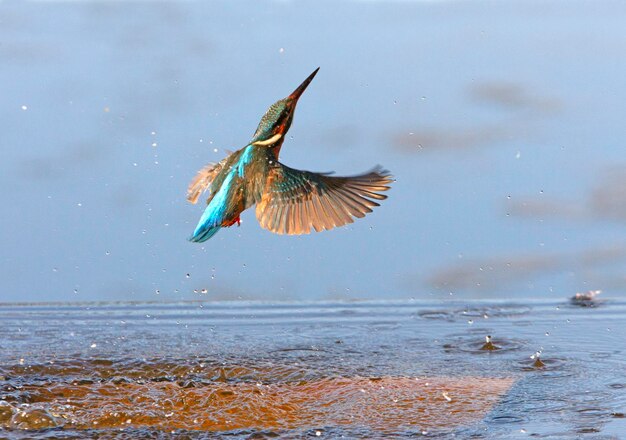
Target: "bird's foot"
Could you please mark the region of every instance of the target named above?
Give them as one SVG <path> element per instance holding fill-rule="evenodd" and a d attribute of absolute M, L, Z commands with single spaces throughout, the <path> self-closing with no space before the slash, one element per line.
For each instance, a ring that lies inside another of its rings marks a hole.
<path fill-rule="evenodd" d="M 236 223 L 239 227 L 241 223 L 240 217 L 238 215 L 237 217 L 227 222 L 222 225 L 224 227 L 229 227 L 235 224 Z"/>

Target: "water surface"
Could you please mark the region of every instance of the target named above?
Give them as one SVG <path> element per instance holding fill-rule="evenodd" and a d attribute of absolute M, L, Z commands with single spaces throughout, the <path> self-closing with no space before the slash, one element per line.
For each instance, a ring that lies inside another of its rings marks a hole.
<path fill-rule="evenodd" d="M 413 301 L 386 302 L 264 303 L 99 303 L 0 305 L 0 395 L 0 419 L 4 437 L 28 438 L 35 434 L 47 438 L 99 437 L 157 437 L 173 433 L 190 438 L 289 438 L 309 436 L 327 438 L 440 436 L 462 438 L 573 438 L 584 434 L 592 438 L 620 438 L 626 430 L 626 359 L 624 342 L 626 303 L 616 300 L 580 304 L 564 302 L 479 302 L 449 303 Z M 493 350 L 485 349 L 485 337 L 490 335 Z"/>

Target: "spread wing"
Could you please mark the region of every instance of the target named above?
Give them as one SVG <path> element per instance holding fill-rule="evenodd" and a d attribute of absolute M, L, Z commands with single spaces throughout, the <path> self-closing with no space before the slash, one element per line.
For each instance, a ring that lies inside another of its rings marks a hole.
<path fill-rule="evenodd" d="M 309 234 L 312 227 L 316 231 L 327 230 L 353 222 L 353 217 L 361 218 L 372 211 L 371 207 L 380 206 L 375 200 L 384 200 L 387 196 L 379 193 L 390 189 L 389 185 L 393 180 L 389 172 L 379 167 L 361 175 L 342 177 L 293 169 L 278 163 L 270 170 L 264 191 L 256 209 L 256 216 L 261 226 L 275 233 L 292 235 Z"/>
<path fill-rule="evenodd" d="M 187 199 L 190 203 L 195 204 L 202 193 L 208 189 L 215 178 L 223 168 L 226 160 L 223 160 L 218 163 L 210 163 L 199 171 L 189 185 L 187 192 Z"/>

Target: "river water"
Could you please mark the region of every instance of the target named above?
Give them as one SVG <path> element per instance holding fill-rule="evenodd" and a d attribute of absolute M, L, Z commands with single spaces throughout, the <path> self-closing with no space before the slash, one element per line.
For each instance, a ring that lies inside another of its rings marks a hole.
<path fill-rule="evenodd" d="M 415 437 L 470 438 L 621 438 L 626 431 L 626 343 L 626 302 L 598 299 L 588 302 L 429 302 L 410 301 L 388 302 L 282 303 L 242 302 L 28 304 L 0 306 L 0 436 L 10 438 L 160 438 L 171 435 L 183 438 L 290 438 L 298 437 L 345 438 Z"/>

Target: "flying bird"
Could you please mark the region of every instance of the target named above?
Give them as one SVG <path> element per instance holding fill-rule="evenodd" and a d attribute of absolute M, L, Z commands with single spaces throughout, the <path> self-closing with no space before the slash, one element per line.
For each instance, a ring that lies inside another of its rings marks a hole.
<path fill-rule="evenodd" d="M 199 171 L 188 187 L 187 201 L 195 204 L 202 193 L 207 190 L 209 194 L 206 208 L 189 240 L 193 242 L 204 242 L 217 233 L 220 228 L 240 224 L 240 214 L 246 209 L 256 204 L 256 216 L 262 228 L 278 234 L 298 235 L 311 233 L 311 228 L 318 232 L 351 223 L 354 217 L 361 218 L 387 196 L 380 193 L 388 190 L 393 179 L 389 172 L 378 166 L 368 172 L 348 177 L 335 176 L 330 173 L 317 173 L 293 169 L 279 162 L 279 153 L 292 122 L 297 102 L 318 71 L 319 66 L 293 93 L 271 105 L 262 118 L 250 142 L 218 163 L 208 165 Z"/>

